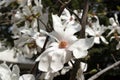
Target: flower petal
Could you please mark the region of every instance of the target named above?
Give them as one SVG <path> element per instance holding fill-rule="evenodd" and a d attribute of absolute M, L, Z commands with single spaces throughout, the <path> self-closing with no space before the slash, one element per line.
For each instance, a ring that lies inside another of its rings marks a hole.
<path fill-rule="evenodd" d="M 31 74 L 22 74 L 24 75 L 20 76 L 19 80 L 35 80 L 35 77 Z"/>
<path fill-rule="evenodd" d="M 62 69 L 64 65 L 65 62 L 66 52 L 67 51 L 59 49 L 55 51 L 54 52 L 52 56 L 51 67 L 51 69 L 55 72 L 56 72 Z"/>
<path fill-rule="evenodd" d="M 101 40 L 106 44 L 108 44 L 107 40 L 102 36 L 100 36 Z"/>
<path fill-rule="evenodd" d="M 73 51 L 73 55 L 76 59 L 81 58 L 83 58 L 87 56 L 88 52 L 87 50 L 74 49 Z"/>
<path fill-rule="evenodd" d="M 95 37 L 94 39 L 94 43 L 99 44 L 100 44 L 100 37 Z"/>
<path fill-rule="evenodd" d="M 68 49 L 70 50 L 74 50 L 76 48 L 83 50 L 86 50 L 92 47 L 94 43 L 94 37 L 89 38 L 81 39 L 80 39 L 73 43 Z"/>
<path fill-rule="evenodd" d="M 60 32 L 63 31 L 64 27 L 62 24 L 61 19 L 56 15 L 52 15 L 53 23 L 53 27 L 56 32 Z"/>

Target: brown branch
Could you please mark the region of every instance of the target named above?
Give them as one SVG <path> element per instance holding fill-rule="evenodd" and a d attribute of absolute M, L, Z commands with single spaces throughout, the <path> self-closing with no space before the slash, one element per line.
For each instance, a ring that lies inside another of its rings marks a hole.
<path fill-rule="evenodd" d="M 85 28 L 87 16 L 89 5 L 89 0 L 83 0 L 85 1 L 85 5 L 83 11 L 82 19 L 81 20 L 82 30 L 80 32 L 80 38 L 85 38 Z M 70 75 L 71 75 L 69 80 L 76 80 L 77 71 L 79 70 L 80 66 L 80 59 L 76 59 L 78 60 L 75 60 L 75 65 L 74 63 L 73 68 Z"/>
<path fill-rule="evenodd" d="M 100 71 L 96 74 L 89 78 L 88 80 L 95 80 L 96 79 L 101 75 L 111 69 L 114 68 L 114 67 L 119 65 L 120 63 L 120 61 L 118 61 L 116 62 L 110 66 L 109 66 L 104 69 Z"/>
<path fill-rule="evenodd" d="M 82 30 L 80 32 L 80 38 L 85 38 L 85 27 L 86 25 L 87 15 L 89 8 L 89 0 L 83 0 L 85 1 L 85 5 L 83 9 L 83 13 L 81 21 Z"/>

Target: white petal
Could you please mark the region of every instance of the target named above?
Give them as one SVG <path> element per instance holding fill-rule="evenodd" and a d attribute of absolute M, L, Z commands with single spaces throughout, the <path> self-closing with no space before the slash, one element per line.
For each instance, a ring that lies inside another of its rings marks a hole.
<path fill-rule="evenodd" d="M 69 11 L 65 8 L 64 11 L 63 11 L 61 16 L 60 17 L 61 19 L 66 20 L 70 19 L 71 15 Z"/>
<path fill-rule="evenodd" d="M 65 32 L 68 33 L 74 34 L 75 33 L 81 30 L 81 25 L 77 23 L 72 24 L 70 23 L 66 25 L 66 27 Z"/>
<path fill-rule="evenodd" d="M 120 40 L 116 47 L 116 50 L 119 50 L 120 48 Z"/>
<path fill-rule="evenodd" d="M 106 44 L 108 44 L 107 40 L 102 36 L 100 36 L 101 40 Z"/>
<path fill-rule="evenodd" d="M 95 32 L 91 27 L 87 26 L 85 32 L 87 33 L 91 36 L 95 36 L 96 35 Z"/>
<path fill-rule="evenodd" d="M 66 52 L 67 51 L 59 49 L 55 51 L 52 56 L 51 69 L 55 72 L 56 72 L 62 69 L 64 65 L 65 62 Z"/>
<path fill-rule="evenodd" d="M 32 28 L 35 29 L 36 29 L 38 25 L 37 22 L 38 24 L 37 20 L 38 19 L 33 19 L 31 23 Z"/>
<path fill-rule="evenodd" d="M 87 69 L 88 65 L 86 63 L 82 62 L 80 62 L 80 65 L 83 72 L 85 72 Z"/>
<path fill-rule="evenodd" d="M 10 78 L 11 71 L 6 63 L 2 63 L 1 65 L 0 63 L 0 78 L 3 80 L 9 80 Z"/>
<path fill-rule="evenodd" d="M 38 39 L 36 39 L 36 43 L 38 47 L 39 45 L 40 49 L 41 47 L 42 49 L 45 42 L 46 37 L 44 36 L 42 37 L 38 37 Z"/>
<path fill-rule="evenodd" d="M 53 23 L 53 27 L 56 32 L 59 32 L 63 30 L 64 28 L 64 26 L 63 26 L 60 18 L 56 15 L 52 15 Z"/>
<path fill-rule="evenodd" d="M 74 49 L 73 51 L 73 55 L 76 59 L 81 58 L 83 58 L 87 56 L 88 52 L 87 50 Z"/>
<path fill-rule="evenodd" d="M 12 80 L 18 80 L 19 78 L 20 69 L 19 68 L 17 65 L 14 65 L 12 69 L 12 73 L 11 76 Z"/>
<path fill-rule="evenodd" d="M 94 39 L 94 43 L 99 44 L 100 44 L 100 37 L 95 37 Z"/>
<path fill-rule="evenodd" d="M 71 50 L 75 50 L 73 49 L 78 48 L 82 50 L 86 50 L 92 47 L 94 43 L 94 38 L 92 37 L 90 38 L 80 39 L 78 40 L 74 43 L 67 49 Z"/>
<path fill-rule="evenodd" d="M 27 6 L 26 5 L 23 9 L 23 14 L 26 16 L 30 16 L 31 14 L 30 8 Z"/>
<path fill-rule="evenodd" d="M 39 61 L 38 69 L 41 71 L 47 72 L 50 71 L 50 64 L 52 57 L 50 55 L 54 54 L 51 52 L 47 52 L 49 53 L 45 52 L 41 54 L 40 57 L 37 58 L 36 61 L 40 60 Z"/>
<path fill-rule="evenodd" d="M 35 77 L 31 74 L 22 74 L 24 75 L 20 76 L 19 80 L 35 80 Z"/>

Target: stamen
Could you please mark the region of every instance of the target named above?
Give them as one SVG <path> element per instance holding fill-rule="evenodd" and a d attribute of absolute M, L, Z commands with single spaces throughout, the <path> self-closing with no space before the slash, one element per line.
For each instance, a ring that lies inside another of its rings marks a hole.
<path fill-rule="evenodd" d="M 65 41 L 61 41 L 59 44 L 59 48 L 66 48 L 67 46 L 67 42 Z"/>

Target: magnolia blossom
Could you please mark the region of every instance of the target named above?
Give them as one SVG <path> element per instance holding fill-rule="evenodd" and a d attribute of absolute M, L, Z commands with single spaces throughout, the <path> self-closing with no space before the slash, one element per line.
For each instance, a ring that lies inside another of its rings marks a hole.
<path fill-rule="evenodd" d="M 22 31 L 21 29 L 22 36 L 21 34 L 17 40 L 14 40 L 15 46 L 20 53 L 24 53 L 25 56 L 30 58 L 34 55 L 32 54 L 38 54 L 36 53 L 41 51 L 41 47 L 42 49 L 46 38 L 46 36 L 44 35 L 41 34 L 43 33 L 36 32 L 35 32 L 32 30 L 27 29 L 23 29 Z M 40 31 L 42 32 L 42 30 Z"/>
<path fill-rule="evenodd" d="M 107 40 L 104 38 L 105 37 L 101 35 L 105 32 L 104 27 L 99 27 L 98 30 L 96 30 L 91 27 L 87 26 L 86 29 L 86 33 L 89 35 L 94 37 L 94 43 L 99 44 L 100 44 L 100 38 L 102 41 L 103 42 L 106 44 L 108 44 Z"/>
<path fill-rule="evenodd" d="M 93 22 L 93 21 L 89 23 L 92 25 L 86 25 L 86 31 L 85 29 L 86 35 L 93 36 L 94 38 L 94 43 L 99 44 L 100 44 L 100 38 L 102 41 L 103 42 L 106 44 L 108 44 L 108 43 L 104 37 L 104 36 L 101 35 L 106 31 L 107 28 L 104 26 L 99 24 L 99 20 L 97 16 L 92 16 L 97 20 Z"/>
<path fill-rule="evenodd" d="M 109 21 L 111 25 L 107 28 L 111 30 L 108 34 L 107 36 L 109 36 L 113 33 L 119 33 L 120 35 L 120 27 L 117 19 L 116 21 L 115 19 L 111 17 L 110 19 L 109 17 Z"/>
<path fill-rule="evenodd" d="M 25 26 L 30 27 L 30 26 L 37 31 L 36 28 L 37 30 L 38 25 L 38 21 L 37 20 L 42 14 L 42 9 L 37 7 L 38 6 L 34 6 L 31 8 L 28 6 L 24 6 L 21 12 L 20 10 L 16 12 L 16 13 L 12 18 L 12 22 L 13 22 L 17 24 L 18 24 L 24 21 L 25 22 Z"/>
<path fill-rule="evenodd" d="M 10 70 L 10 68 L 6 63 L 2 63 L 1 65 L 0 63 L 0 80 L 19 80 L 19 73 L 20 71 L 18 66 L 16 65 L 13 66 L 12 70 Z"/>
<path fill-rule="evenodd" d="M 24 74 L 20 76 L 20 70 L 18 66 L 17 65 L 13 65 L 12 70 L 9 68 L 12 68 L 5 63 L 1 63 L 3 64 L 0 64 L 0 80 L 35 80 L 35 77 L 31 74 Z"/>
<path fill-rule="evenodd" d="M 53 73 L 58 71 L 62 69 L 65 63 L 66 63 L 70 60 L 76 58 L 76 59 L 80 58 L 84 58 L 87 54 L 88 53 L 87 49 L 89 49 L 93 44 L 93 38 L 77 39 L 75 35 L 73 34 L 77 31 L 72 32 L 72 31 L 67 32 L 69 31 L 67 30 L 71 30 L 69 29 L 74 27 L 65 28 L 60 19 L 57 15 L 53 15 L 52 18 L 53 16 L 53 25 L 54 31 L 49 34 L 50 36 L 51 37 L 57 41 L 54 41 L 50 43 L 52 44 L 48 45 L 48 48 L 35 60 L 40 62 L 38 67 L 40 71 L 48 72 Z"/>

